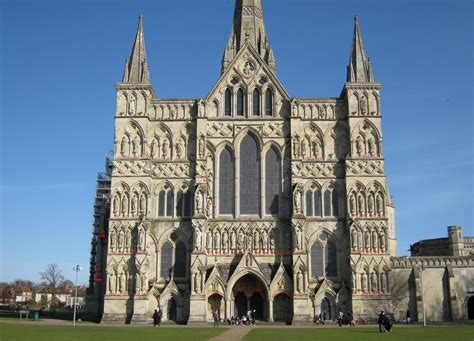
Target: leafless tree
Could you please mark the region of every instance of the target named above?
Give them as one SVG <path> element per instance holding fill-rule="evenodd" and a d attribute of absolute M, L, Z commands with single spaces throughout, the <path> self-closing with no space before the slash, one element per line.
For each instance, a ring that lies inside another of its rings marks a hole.
<path fill-rule="evenodd" d="M 55 296 L 57 292 L 58 287 L 60 287 L 64 280 L 64 275 L 63 277 L 62 272 L 59 268 L 57 264 L 49 264 L 44 272 L 39 273 L 42 280 L 48 288 L 48 291 L 52 294 L 51 301 L 51 306 L 56 300 Z"/>

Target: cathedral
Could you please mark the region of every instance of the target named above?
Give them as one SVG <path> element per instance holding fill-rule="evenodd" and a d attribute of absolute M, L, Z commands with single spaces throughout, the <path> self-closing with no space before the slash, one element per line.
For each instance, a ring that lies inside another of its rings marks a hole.
<path fill-rule="evenodd" d="M 474 281 L 472 257 L 461 254 L 439 257 L 397 257 L 394 205 L 387 185 L 382 144 L 380 84 L 375 81 L 356 17 L 346 81 L 338 98 L 301 98 L 289 96 L 276 76 L 276 60 L 264 24 L 261 0 L 236 0 L 230 35 L 222 57 L 220 76 L 206 98 L 164 99 L 158 97 L 151 83 L 141 16 L 130 56 L 126 63 L 122 81 L 116 84 L 117 98 L 113 155 L 106 161 L 106 171 L 98 179 L 91 258 L 91 270 L 86 310 L 98 320 L 125 323 L 150 322 L 154 310 L 162 308 L 164 321 L 186 323 L 211 321 L 213 312 L 218 311 L 222 319 L 244 315 L 250 309 L 258 320 L 290 323 L 310 321 L 318 314 L 331 321 L 341 312 L 352 311 L 358 321 L 371 321 L 381 309 L 396 319 L 410 310 L 417 320 L 428 296 L 420 294 L 420 274 L 432 268 L 440 274 L 443 289 L 447 274 L 448 292 L 438 294 L 447 299 L 448 318 L 452 320 L 467 318 L 465 299 L 474 294 L 474 289 L 457 285 L 458 270 L 466 270 L 465 279 Z"/>

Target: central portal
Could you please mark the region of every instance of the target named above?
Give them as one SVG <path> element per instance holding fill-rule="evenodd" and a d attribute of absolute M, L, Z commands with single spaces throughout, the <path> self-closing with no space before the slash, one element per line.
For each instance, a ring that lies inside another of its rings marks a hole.
<path fill-rule="evenodd" d="M 267 295 L 265 287 L 259 279 L 253 275 L 249 274 L 239 279 L 233 288 L 234 304 L 234 308 L 233 313 L 234 317 L 242 318 L 250 309 L 253 313 L 253 317 L 258 320 L 263 320 L 267 318 L 267 305 L 268 307 Z"/>

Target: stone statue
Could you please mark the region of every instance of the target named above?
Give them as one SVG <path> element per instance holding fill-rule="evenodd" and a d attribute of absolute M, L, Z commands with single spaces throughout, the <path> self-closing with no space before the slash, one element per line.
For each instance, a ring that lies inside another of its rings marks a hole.
<path fill-rule="evenodd" d="M 301 293 L 304 289 L 303 288 L 303 276 L 300 270 L 297 274 L 297 291 Z"/>
<path fill-rule="evenodd" d="M 207 231 L 206 236 L 206 248 L 207 250 L 211 250 L 212 246 L 212 236 L 211 231 Z"/>
<path fill-rule="evenodd" d="M 195 208 L 196 206 L 196 213 L 202 213 L 203 203 L 203 196 L 201 191 L 199 189 L 196 193 Z"/>
<path fill-rule="evenodd" d="M 359 206 L 359 215 L 365 215 L 365 201 L 363 196 L 361 195 L 360 194 L 358 198 L 359 204 L 358 202 Z"/>
<path fill-rule="evenodd" d="M 354 215 L 356 212 L 356 201 L 354 195 L 351 195 L 350 198 L 350 207 L 351 215 Z"/>
<path fill-rule="evenodd" d="M 383 252 L 385 249 L 385 236 L 383 232 L 381 233 L 380 234 L 379 240 L 380 248 Z"/>
<path fill-rule="evenodd" d="M 369 195 L 368 200 L 368 211 L 370 215 L 371 213 L 371 216 L 374 212 L 374 199 L 372 195 Z"/>
<path fill-rule="evenodd" d="M 383 271 L 380 275 L 380 282 L 381 290 L 382 292 L 386 292 L 387 290 L 387 286 L 386 275 Z"/>
<path fill-rule="evenodd" d="M 120 292 L 124 292 L 125 290 L 125 275 L 122 271 L 120 274 L 119 281 L 119 290 Z"/>
<path fill-rule="evenodd" d="M 118 235 L 117 246 L 118 251 L 122 251 L 123 246 L 123 242 L 124 236 L 123 231 L 120 231 Z"/>
<path fill-rule="evenodd" d="M 248 231 L 245 239 L 246 241 L 246 248 L 247 250 L 251 250 L 252 246 L 252 235 L 251 231 Z"/>
<path fill-rule="evenodd" d="M 238 236 L 238 247 L 239 249 L 243 249 L 244 245 L 243 246 L 244 242 L 244 238 L 245 238 L 244 234 L 242 230 L 240 230 Z"/>
<path fill-rule="evenodd" d="M 150 146 L 150 157 L 153 159 L 155 157 L 156 153 L 156 142 L 155 140 L 153 141 L 152 142 Z"/>
<path fill-rule="evenodd" d="M 313 149 L 313 154 L 315 159 L 316 157 L 316 160 L 319 156 L 320 154 L 320 144 L 318 140 L 316 139 L 317 140 L 313 141 L 312 145 Z"/>
<path fill-rule="evenodd" d="M 252 256 L 248 253 L 246 256 L 246 265 L 247 267 L 251 267 L 252 265 Z"/>
<path fill-rule="evenodd" d="M 136 110 L 136 98 L 134 96 L 130 96 L 129 99 L 129 113 L 132 117 L 135 114 Z"/>
<path fill-rule="evenodd" d="M 134 276 L 135 280 L 135 289 L 136 291 L 140 290 L 141 286 L 140 275 L 137 273 L 136 272 Z"/>
<path fill-rule="evenodd" d="M 215 231 L 214 238 L 214 250 L 216 251 L 220 250 L 220 235 L 219 231 Z"/>
<path fill-rule="evenodd" d="M 194 233 L 195 239 L 195 248 L 198 250 L 200 250 L 202 246 L 201 239 L 201 232 L 197 227 L 195 230 L 195 235 Z"/>
<path fill-rule="evenodd" d="M 125 196 L 123 196 L 122 201 L 122 214 L 127 214 L 128 212 L 128 198 L 125 194 Z"/>
<path fill-rule="evenodd" d="M 372 292 L 376 292 L 377 290 L 377 275 L 374 271 L 371 275 L 371 286 Z"/>
<path fill-rule="evenodd" d="M 146 212 L 146 199 L 145 195 L 142 195 L 140 198 L 140 213 L 145 214 Z"/>
<path fill-rule="evenodd" d="M 222 248 L 226 253 L 228 249 L 228 233 L 226 232 L 224 232 L 222 236 Z"/>
<path fill-rule="evenodd" d="M 127 140 L 125 136 L 124 136 L 121 141 L 120 149 L 120 153 L 123 157 L 124 156 L 127 154 L 126 146 L 127 144 Z"/>
<path fill-rule="evenodd" d="M 169 153 L 168 146 L 168 140 L 166 139 L 164 139 L 162 146 L 162 158 L 165 159 L 166 159 Z"/>
<path fill-rule="evenodd" d="M 145 232 L 142 230 L 140 230 L 139 233 L 139 249 L 141 250 L 145 250 Z"/>
<path fill-rule="evenodd" d="M 352 277 L 352 291 L 355 292 L 357 291 L 357 280 L 356 276 L 357 276 L 354 272 L 351 277 Z"/>
<path fill-rule="evenodd" d="M 146 293 L 148 291 L 147 288 L 148 283 L 147 276 L 146 272 L 144 272 L 141 277 L 141 291 Z"/>
<path fill-rule="evenodd" d="M 261 248 L 264 253 L 267 249 L 267 234 L 265 230 L 261 233 L 260 243 L 261 241 Z"/>
<path fill-rule="evenodd" d="M 273 228 L 270 232 L 269 237 L 269 241 L 270 247 L 269 247 L 271 252 L 275 251 L 275 234 Z"/>
<path fill-rule="evenodd" d="M 285 278 L 283 277 L 278 281 L 277 285 L 278 287 L 278 291 L 284 291 L 285 289 Z"/>
<path fill-rule="evenodd" d="M 199 154 L 200 158 L 203 158 L 205 154 L 205 140 L 204 136 L 201 136 L 199 140 Z"/>
<path fill-rule="evenodd" d="M 372 246 L 375 252 L 375 250 L 376 250 L 379 243 L 378 242 L 378 235 L 376 231 L 373 231 L 372 236 Z"/>
<path fill-rule="evenodd" d="M 128 251 L 129 251 L 130 247 L 131 237 L 130 229 L 127 229 L 126 233 L 125 234 L 125 250 Z"/>
<path fill-rule="evenodd" d="M 297 250 L 301 250 L 302 248 L 302 233 L 300 229 L 298 227 L 296 230 L 296 248 Z"/>
<path fill-rule="evenodd" d="M 118 213 L 119 207 L 119 201 L 117 196 L 114 196 L 113 203 L 113 213 L 116 214 Z"/>
<path fill-rule="evenodd" d="M 367 276 L 365 272 L 364 271 L 361 275 L 361 284 L 362 290 L 363 292 L 367 292 L 368 291 L 367 282 Z"/>
<path fill-rule="evenodd" d="M 298 158 L 300 153 L 299 152 L 299 142 L 298 138 L 295 138 L 293 141 L 293 152 L 294 158 Z"/>
<path fill-rule="evenodd" d="M 237 249 L 236 248 L 236 232 L 234 231 L 232 231 L 230 237 L 230 244 L 232 245 L 229 247 L 233 250 Z"/>
<path fill-rule="evenodd" d="M 110 248 L 112 252 L 115 250 L 116 246 L 116 236 L 114 231 L 111 231 L 109 238 L 110 238 Z"/>
<path fill-rule="evenodd" d="M 383 214 L 383 201 L 380 195 L 378 195 L 376 201 L 377 199 L 377 214 L 380 216 L 384 215 Z"/>
<path fill-rule="evenodd" d="M 374 155 L 375 153 L 375 144 L 373 139 L 371 137 L 368 141 L 368 150 L 369 148 L 368 153 L 369 151 L 370 155 Z"/>
<path fill-rule="evenodd" d="M 115 283 L 116 276 L 115 272 L 112 271 L 109 275 L 109 292 L 115 293 L 116 289 L 116 281 Z"/>
<path fill-rule="evenodd" d="M 292 117 L 297 117 L 297 108 L 296 104 L 293 103 L 291 107 L 291 113 Z"/>
<path fill-rule="evenodd" d="M 304 159 L 306 155 L 306 148 L 307 148 L 306 144 L 306 140 L 304 138 L 301 143 L 301 154 Z"/>
<path fill-rule="evenodd" d="M 361 115 L 366 115 L 368 111 L 367 101 L 365 97 L 362 97 L 360 100 L 360 105 Z"/>
<path fill-rule="evenodd" d="M 137 199 L 136 195 L 133 195 L 131 201 L 131 210 L 132 214 L 136 212 L 137 204 Z"/>
<path fill-rule="evenodd" d="M 199 294 L 201 291 L 201 276 L 200 271 L 197 271 L 194 276 L 194 289 L 195 293 Z"/>
<path fill-rule="evenodd" d="M 357 249 L 357 234 L 355 230 L 352 230 L 351 234 L 352 248 L 353 249 Z"/>
<path fill-rule="evenodd" d="M 205 116 L 204 113 L 204 104 L 202 100 L 200 102 L 199 100 L 198 107 L 198 115 L 199 117 L 203 117 Z"/>
<path fill-rule="evenodd" d="M 299 213 L 301 209 L 301 193 L 299 189 L 298 188 L 295 192 L 294 199 L 294 209 L 295 213 Z"/>
<path fill-rule="evenodd" d="M 206 202 L 206 212 L 208 217 L 212 217 L 212 208 L 213 204 L 212 197 L 210 196 L 208 196 Z"/>
<path fill-rule="evenodd" d="M 180 140 L 176 145 L 176 155 L 178 159 L 181 159 L 183 146 L 182 147 L 182 143 Z"/>
<path fill-rule="evenodd" d="M 361 155 L 363 150 L 362 149 L 362 141 L 359 136 L 359 138 L 357 138 L 356 143 L 356 151 L 358 155 Z"/>
<path fill-rule="evenodd" d="M 367 231 L 365 233 L 365 248 L 368 250 L 370 247 L 370 233 L 371 232 Z"/>

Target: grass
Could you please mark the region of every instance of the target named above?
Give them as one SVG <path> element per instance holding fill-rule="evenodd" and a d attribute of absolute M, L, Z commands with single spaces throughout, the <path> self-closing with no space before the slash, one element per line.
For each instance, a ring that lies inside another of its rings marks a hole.
<path fill-rule="evenodd" d="M 373 328 L 355 327 L 357 328 L 317 328 L 266 328 L 256 329 L 249 332 L 244 339 L 245 341 L 260 340 L 270 340 L 275 341 L 282 340 L 287 341 L 296 340 L 300 341 L 307 340 L 354 341 L 388 340 L 395 341 L 408 341 L 412 340 L 423 341 L 423 340 L 430 341 L 448 340 L 461 341 L 474 341 L 474 326 L 451 326 L 429 327 L 425 328 L 419 327 L 398 328 L 395 324 L 393 332 L 383 334 L 378 331 L 377 327 Z"/>
<path fill-rule="evenodd" d="M 74 328 L 67 326 L 49 326 L 16 324 L 2 323 L 0 326 L 0 341 L 21 340 L 32 340 L 36 341 L 45 340 L 49 341 L 64 340 L 70 341 L 79 340 L 81 341 L 96 340 L 104 341 L 109 340 L 144 340 L 148 339 L 161 340 L 183 340 L 190 341 L 205 340 L 218 335 L 227 329 L 221 328 L 217 329 L 211 328 L 197 328 L 179 327 L 175 328 L 143 327 L 89 327 L 81 326 Z"/>

